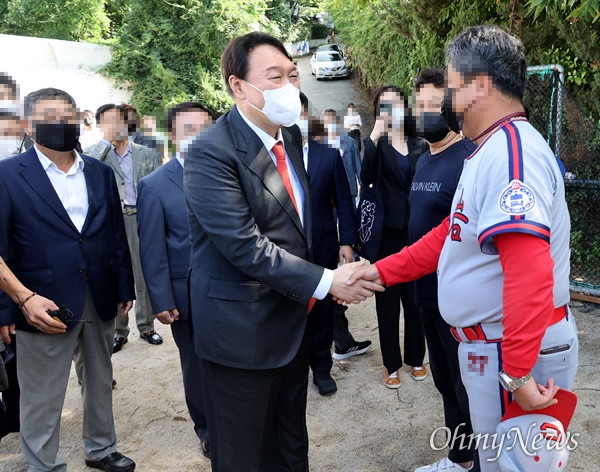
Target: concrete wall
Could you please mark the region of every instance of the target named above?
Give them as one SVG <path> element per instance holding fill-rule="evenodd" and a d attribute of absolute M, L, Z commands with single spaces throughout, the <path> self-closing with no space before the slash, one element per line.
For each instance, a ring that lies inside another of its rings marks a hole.
<path fill-rule="evenodd" d="M 131 93 L 117 88 L 115 82 L 100 75 L 97 71 L 112 59 L 111 47 L 94 44 L 0 34 L 0 49 L 1 53 L 0 72 L 6 73 L 16 80 L 20 88 L 20 96 L 23 97 L 32 91 L 47 87 L 55 87 L 66 91 L 74 97 L 80 109 L 94 109 L 105 103 L 118 103 L 130 100 Z"/>

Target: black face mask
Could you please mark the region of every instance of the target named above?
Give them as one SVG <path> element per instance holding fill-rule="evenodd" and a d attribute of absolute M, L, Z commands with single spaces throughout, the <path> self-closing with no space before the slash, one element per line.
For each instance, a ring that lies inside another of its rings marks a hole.
<path fill-rule="evenodd" d="M 452 131 L 458 134 L 461 132 L 463 118 L 453 111 L 452 106 L 453 101 L 452 94 L 450 89 L 446 89 L 443 101 L 441 110 L 441 114 Z"/>
<path fill-rule="evenodd" d="M 448 134 L 450 130 L 449 126 L 444 118 L 440 113 L 434 112 L 424 112 L 417 117 L 417 135 L 425 139 L 430 143 L 436 143 L 442 141 Z"/>
<path fill-rule="evenodd" d="M 77 145 L 80 133 L 79 126 L 76 124 L 60 123 L 38 123 L 35 127 L 35 142 L 40 145 L 59 152 L 66 152 L 74 150 Z"/>

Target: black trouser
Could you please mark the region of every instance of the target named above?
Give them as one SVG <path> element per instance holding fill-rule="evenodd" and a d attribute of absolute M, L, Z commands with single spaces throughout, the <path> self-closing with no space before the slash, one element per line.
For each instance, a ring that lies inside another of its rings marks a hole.
<path fill-rule="evenodd" d="M 201 441 L 208 441 L 208 433 L 201 379 L 199 372 L 199 359 L 195 353 L 193 345 L 194 341 L 191 335 L 189 320 L 180 319 L 173 322 L 171 325 L 172 334 L 179 351 L 180 361 L 181 365 L 185 398 L 189 414 L 194 424 L 194 429 L 196 434 Z"/>
<path fill-rule="evenodd" d="M 338 351 L 342 351 L 347 349 L 353 345 L 356 342 L 349 330 L 347 317 L 346 317 L 345 313 L 348 307 L 334 302 L 333 313 L 333 338 L 335 346 Z"/>
<path fill-rule="evenodd" d="M 356 142 L 357 143 L 359 152 L 361 152 L 361 146 L 362 148 L 360 129 L 354 129 L 349 131 L 348 135 L 353 138 Z"/>
<path fill-rule="evenodd" d="M 459 343 L 455 340 L 450 331 L 450 327 L 443 319 L 437 308 L 420 308 L 420 312 L 428 348 L 431 373 L 436 387 L 442 396 L 445 416 L 445 425 L 457 438 L 449 452 L 448 456 L 451 461 L 459 463 L 477 460 L 474 448 L 460 450 L 461 441 L 459 435 L 464 434 L 466 438 L 464 445 L 469 444 L 468 440 L 472 432 L 470 420 L 468 397 L 461 378 L 458 356 L 458 349 Z M 477 464 L 470 472 L 475 472 L 479 470 L 479 465 Z"/>
<path fill-rule="evenodd" d="M 6 346 L 6 350 L 2 353 L 3 357 L 6 361 L 5 364 L 9 385 L 9 389 L 2 392 L 2 401 L 0 405 L 0 439 L 8 434 L 12 432 L 19 432 L 20 428 L 20 410 L 19 406 L 20 396 L 20 390 L 17 375 L 16 342 L 16 337 L 11 334 L 11 344 Z"/>
<path fill-rule="evenodd" d="M 418 309 L 414 303 L 414 284 L 410 282 L 396 285 L 386 288 L 385 292 L 379 292 L 375 294 L 380 343 L 384 365 L 389 373 L 393 373 L 403 365 L 400 347 L 399 331 L 400 313 L 400 301 L 402 304 L 405 328 L 404 333 L 404 362 L 410 366 L 417 367 L 423 364 L 425 352 L 425 343 L 422 325 Z M 399 251 L 408 244 L 408 231 L 384 227 L 381 242 L 378 260 Z"/>
<path fill-rule="evenodd" d="M 309 329 L 307 329 L 298 352 L 290 363 L 280 368 L 260 370 L 252 370 L 227 367 L 200 358 L 200 366 L 209 432 L 212 468 L 213 472 L 308 472 L 308 437 L 306 425 L 306 413 L 308 370 L 310 346 Z"/>
<path fill-rule="evenodd" d="M 317 300 L 308 316 L 308 322 L 310 325 L 311 336 L 310 359 L 310 366 L 313 372 L 322 373 L 330 373 L 332 366 L 331 347 L 334 335 L 334 327 L 333 323 L 334 317 L 334 301 L 329 293 L 323 300 Z"/>

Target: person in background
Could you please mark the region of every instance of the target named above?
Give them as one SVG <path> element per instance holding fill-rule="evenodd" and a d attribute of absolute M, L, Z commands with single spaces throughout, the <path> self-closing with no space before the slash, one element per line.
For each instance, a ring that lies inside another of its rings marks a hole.
<path fill-rule="evenodd" d="M 14 113 L 13 111 L 5 111 L 0 107 L 0 160 L 7 158 L 20 153 L 20 148 L 22 140 L 23 134 L 19 115 Z"/>
<path fill-rule="evenodd" d="M 9 333 L 16 333 L 18 377 L 21 389 L 21 437 L 25 459 L 32 471 L 67 471 L 67 464 L 58 456 L 60 421 L 71 367 L 74 361 L 78 377 L 82 379 L 83 421 L 82 434 L 86 466 L 110 472 L 128 472 L 135 469 L 135 463 L 117 451 L 112 405 L 112 338 L 115 316 L 129 312 L 134 298 L 133 274 L 116 183 L 110 168 L 90 157 L 77 153 L 80 114 L 72 97 L 64 91 L 48 87 L 31 93 L 24 99 L 25 130 L 36 143 L 25 154 L 0 161 L 0 254 L 25 286 L 33 291 L 17 304 L 0 292 L 0 331 L 5 341 Z M 22 310 L 38 293 L 61 305 L 62 322 L 42 310 L 34 313 Z"/>
<path fill-rule="evenodd" d="M 165 147 L 162 140 L 159 140 L 156 135 L 156 121 L 154 117 L 150 116 L 145 116 L 143 121 L 141 121 L 137 108 L 130 104 L 122 103 L 121 105 L 125 110 L 125 115 L 129 134 L 129 138 L 132 142 L 149 148 L 159 156 L 162 162 L 165 156 Z"/>
<path fill-rule="evenodd" d="M 154 314 L 160 322 L 171 326 L 171 331 L 179 352 L 186 403 L 204 456 L 210 459 L 210 447 L 200 375 L 199 360 L 194 349 L 188 306 L 188 294 L 187 280 L 190 262 L 191 249 L 187 210 L 183 188 L 183 172 L 185 153 L 197 135 L 214 123 L 214 115 L 210 110 L 198 103 L 185 102 L 171 108 L 167 115 L 167 127 L 175 152 L 171 160 L 139 182 L 138 225 L 141 264 Z"/>
<path fill-rule="evenodd" d="M 410 215 L 408 198 L 417 162 L 420 157 L 427 148 L 427 144 L 423 139 L 412 136 L 415 131 L 411 129 L 410 116 L 407 98 L 397 86 L 389 85 L 378 89 L 375 93 L 373 106 L 376 120 L 374 128 L 370 136 L 365 139 L 365 144 L 361 177 L 362 185 L 371 185 L 380 177 L 384 224 L 378 259 L 394 254 L 408 244 L 408 224 Z M 421 381 L 428 375 L 423 364 L 425 352 L 425 341 L 419 312 L 414 302 L 414 283 L 407 283 L 398 285 L 383 293 L 376 294 L 376 307 L 381 348 L 384 366 L 384 385 L 389 388 L 400 388 L 399 368 L 404 364 L 400 349 L 399 330 L 400 302 L 402 302 L 404 321 L 404 362 L 412 367 L 412 379 Z"/>
<path fill-rule="evenodd" d="M 460 136 L 457 122 L 448 124 L 441 112 L 444 95 L 444 70 L 439 69 L 423 69 L 415 79 L 413 85 L 416 109 L 416 133 L 429 143 L 429 148 L 418 161 L 409 196 L 410 213 L 409 226 L 409 244 L 413 244 L 432 229 L 440 224 L 451 212 L 452 202 L 466 158 L 477 149 L 471 141 Z M 458 354 L 459 342 L 452 336 L 450 325 L 444 321 L 439 311 L 437 274 L 434 273 L 414 281 L 415 303 L 419 308 L 428 350 L 431 373 L 436 387 L 442 396 L 444 411 L 445 426 L 458 437 L 463 433 L 467 438 L 472 433 L 468 397 L 461 378 Z M 461 445 L 458 440 L 451 444 L 448 457 L 428 466 L 418 468 L 415 472 L 431 472 L 445 470 L 456 472 L 466 470 L 477 472 L 480 468 L 472 464 L 477 458 L 474 444 Z"/>
<path fill-rule="evenodd" d="M 327 144 L 339 150 L 341 156 L 343 161 L 350 187 L 351 195 L 352 195 L 355 208 L 358 204 L 359 189 L 361 184 L 360 180 L 361 166 L 361 161 L 359 149 L 354 139 L 341 133 L 341 122 L 335 110 L 331 109 L 326 109 L 323 113 L 323 122 L 327 131 Z"/>
<path fill-rule="evenodd" d="M 141 339 L 153 345 L 157 345 L 163 342 L 162 338 L 154 329 L 154 317 L 142 271 L 139 254 L 139 239 L 137 231 L 137 194 L 139 181 L 144 177 L 162 165 L 162 159 L 147 147 L 133 143 L 129 139 L 130 124 L 126 120 L 126 110 L 120 106 L 112 104 L 104 104 L 96 112 L 96 121 L 103 134 L 104 138 L 89 150 L 88 154 L 109 165 L 113 170 L 117 181 L 126 233 L 133 263 L 136 295 L 135 309 L 137 326 Z M 119 352 L 127 341 L 129 331 L 129 316 L 116 317 L 113 352 Z"/>
<path fill-rule="evenodd" d="M 349 103 L 347 107 L 347 112 L 344 118 L 344 126 L 348 131 L 348 135 L 354 139 L 357 145 L 360 153 L 362 150 L 362 146 L 360 128 L 362 126 L 362 122 L 361 117 L 356 107 L 353 103 Z"/>
<path fill-rule="evenodd" d="M 94 112 L 90 110 L 85 110 L 83 114 L 83 129 L 80 136 L 79 141 L 82 149 L 85 150 L 89 149 L 100 141 L 102 137 L 100 130 L 96 127 L 96 121 Z"/>

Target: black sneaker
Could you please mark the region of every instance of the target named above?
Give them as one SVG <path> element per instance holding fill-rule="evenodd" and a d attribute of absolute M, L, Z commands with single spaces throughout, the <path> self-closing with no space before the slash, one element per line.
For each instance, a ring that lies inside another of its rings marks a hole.
<path fill-rule="evenodd" d="M 361 355 L 367 352 L 370 348 L 373 343 L 369 340 L 359 342 L 355 342 L 348 348 L 344 350 L 338 350 L 336 347 L 332 355 L 333 359 L 338 360 L 342 360 L 354 356 Z"/>
<path fill-rule="evenodd" d="M 320 395 L 327 395 L 333 393 L 337 391 L 337 387 L 336 383 L 329 373 L 325 373 L 313 372 L 313 383 L 318 386 L 318 390 Z"/>

